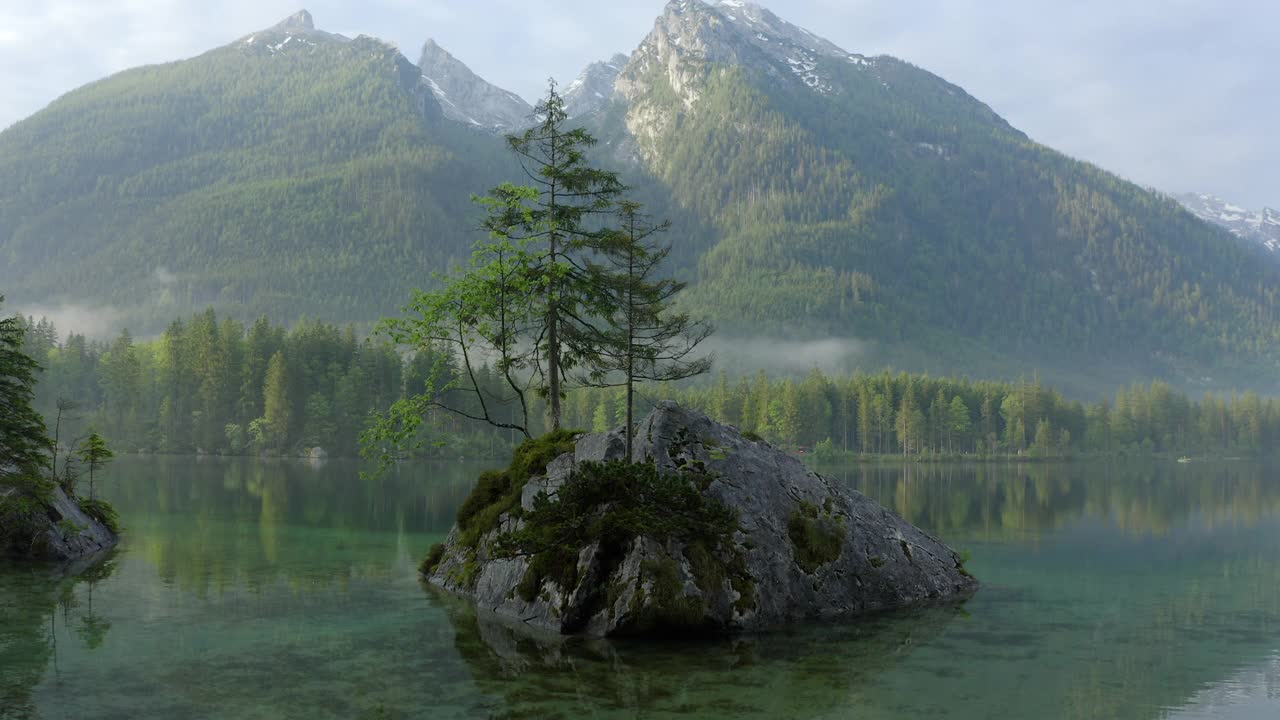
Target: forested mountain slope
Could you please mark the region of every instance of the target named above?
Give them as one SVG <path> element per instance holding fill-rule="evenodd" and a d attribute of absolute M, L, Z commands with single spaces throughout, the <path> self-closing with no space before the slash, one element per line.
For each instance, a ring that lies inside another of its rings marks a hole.
<path fill-rule="evenodd" d="M 470 211 L 468 194 L 499 177 L 492 163 L 502 157 L 496 138 L 479 136 L 446 119 L 418 70 L 393 47 L 366 36 L 350 40 L 316 30 L 304 12 L 286 22 L 190 60 L 130 70 L 71 92 L 34 116 L 0 133 L 0 284 L 16 302 L 71 300 L 146 309 L 148 316 L 128 318 L 153 331 L 186 310 L 212 303 L 239 314 L 365 320 L 399 306 L 411 286 L 428 281 L 429 273 L 463 257 L 473 239 L 464 221 Z"/>
<path fill-rule="evenodd" d="M 674 0 L 636 51 L 592 66 L 566 91 L 579 117 L 600 136 L 599 161 L 617 165 L 656 214 L 673 218 L 673 271 L 693 283 L 683 302 L 718 322 L 722 336 L 855 339 L 860 353 L 846 362 L 1006 377 L 1036 370 L 1068 389 L 1159 375 L 1184 386 L 1271 383 L 1280 347 L 1280 267 L 1262 263 L 1225 232 L 1194 217 L 1169 199 L 1037 144 L 960 88 L 901 60 L 852 54 L 747 2 Z M 461 258 L 477 236 L 470 196 L 501 180 L 520 180 L 492 127 L 515 122 L 524 102 L 492 86 L 433 43 L 417 68 L 391 46 L 370 38 L 349 39 L 317 31 L 306 13 L 190 60 L 128 71 L 69 93 L 40 113 L 0 133 L 0 285 L 16 304 L 69 301 L 120 307 L 135 331 L 151 335 L 177 316 L 210 304 L 244 321 L 262 313 L 287 323 L 306 315 L 337 321 L 372 322 Z"/>
<path fill-rule="evenodd" d="M 723 326 L 867 338 L 909 345 L 943 357 L 974 340 L 988 350 L 1048 362 L 1066 351 L 1086 362 L 1126 364 L 1137 372 L 1189 376 L 1211 367 L 1268 363 L 1277 341 L 1276 271 L 1256 263 L 1224 234 L 1184 212 L 1177 203 L 1035 143 L 958 87 L 895 58 L 852 55 L 754 5 L 730 0 L 715 5 L 674 0 L 623 71 L 617 86 L 625 108 L 625 132 L 637 140 L 643 161 L 686 203 L 717 223 L 720 239 L 703 260 L 689 303 L 710 313 Z"/>

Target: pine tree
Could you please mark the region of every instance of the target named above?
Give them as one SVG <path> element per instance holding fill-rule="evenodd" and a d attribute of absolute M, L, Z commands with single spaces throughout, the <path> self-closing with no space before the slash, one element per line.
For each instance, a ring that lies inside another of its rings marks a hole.
<path fill-rule="evenodd" d="M 288 372 L 285 357 L 281 351 L 277 351 L 271 358 L 268 364 L 263 392 L 264 420 L 268 443 L 277 450 L 284 448 L 288 441 L 291 428 L 291 409 L 288 388 Z"/>
<path fill-rule="evenodd" d="M 78 450 L 79 459 L 87 467 L 89 475 L 90 501 L 96 501 L 96 474 L 114 458 L 114 453 L 103 438 L 95 431 L 91 431 L 88 437 L 83 441 Z"/>
<path fill-rule="evenodd" d="M 606 432 L 612 429 L 611 418 L 611 414 L 609 410 L 609 403 L 607 398 L 602 398 L 601 402 L 596 405 L 593 415 L 592 429 L 596 432 Z"/>
<path fill-rule="evenodd" d="M 0 483 L 11 483 L 24 479 L 33 481 L 38 477 L 51 442 L 47 435 L 43 420 L 32 406 L 35 393 L 35 375 L 39 370 L 39 365 L 23 351 L 25 328 L 18 318 L 0 318 Z"/>
<path fill-rule="evenodd" d="M 961 396 L 957 395 L 952 398 L 948 411 L 947 422 L 948 446 L 949 450 L 954 451 L 954 442 L 958 440 L 962 442 L 970 431 L 971 421 L 969 409 Z"/>
<path fill-rule="evenodd" d="M 599 352 L 601 325 L 618 314 L 617 295 L 610 292 L 588 260 L 620 240 L 607 222 L 624 187 L 614 172 L 590 167 L 585 152 L 597 142 L 584 128 L 567 128 L 568 115 L 553 83 L 535 110 L 541 121 L 521 134 L 506 139 L 530 184 L 503 183 L 479 200 L 489 238 L 477 244 L 467 268 L 444 280 L 444 288 L 432 293 L 416 292 L 405 317 L 385 320 L 382 327 L 394 342 L 415 352 L 430 347 L 444 356 L 457 357 L 458 371 L 448 374 L 445 361 L 436 362 L 421 392 L 400 400 L 365 433 L 363 446 L 386 467 L 390 448 L 412 441 L 430 413 L 440 410 L 532 437 L 531 409 L 536 398 L 545 399 L 550 431 L 562 428 L 566 385 L 575 369 L 589 376 L 608 363 Z M 501 388 L 499 395 L 482 385 L 479 376 L 480 355 L 491 357 Z"/>
<path fill-rule="evenodd" d="M 508 136 L 507 143 L 533 184 L 521 186 L 508 183 L 494 188 L 482 202 L 488 214 L 483 225 L 494 238 L 511 243 L 531 261 L 527 269 L 533 273 L 530 299 L 536 299 L 536 307 L 529 308 L 538 319 L 543 379 L 540 395 L 547 398 L 551 431 L 561 429 L 564 386 L 569 373 L 580 363 L 591 367 L 596 335 L 590 317 L 615 308 L 586 266 L 585 256 L 606 247 L 616 236 L 600 226 L 599 219 L 613 211 L 614 201 L 625 189 L 615 172 L 591 167 L 585 155 L 597 140 L 583 128 L 570 128 L 562 96 L 552 82 L 545 97 L 534 110 L 541 121 L 521 134 Z"/>
<path fill-rule="evenodd" d="M 711 333 L 710 326 L 693 320 L 686 314 L 674 312 L 671 307 L 673 297 L 685 287 L 684 283 L 669 279 L 657 279 L 653 276 L 671 251 L 671 246 L 657 243 L 653 238 L 669 229 L 669 223 L 653 224 L 643 215 L 639 204 L 623 200 L 618 209 L 619 227 L 603 247 L 603 253 L 612 267 L 590 266 L 596 278 L 593 282 L 609 296 L 604 306 L 614 308 L 606 328 L 597 329 L 585 322 L 580 330 L 581 337 L 588 345 L 590 372 L 580 383 L 595 387 L 624 386 L 625 390 L 626 420 L 624 426 L 627 463 L 632 459 L 635 385 L 639 382 L 667 382 L 694 377 L 709 372 L 712 360 L 708 357 L 694 357 L 697 348 Z"/>

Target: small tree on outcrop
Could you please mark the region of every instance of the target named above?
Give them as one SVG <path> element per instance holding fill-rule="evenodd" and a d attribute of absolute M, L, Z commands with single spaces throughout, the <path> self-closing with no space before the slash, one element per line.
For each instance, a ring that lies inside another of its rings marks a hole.
<path fill-rule="evenodd" d="M 635 205 L 628 205 L 633 223 L 629 233 L 612 227 L 623 185 L 615 172 L 590 166 L 586 154 L 597 141 L 583 128 L 570 128 L 563 100 L 553 85 L 536 109 L 538 124 L 506 140 L 527 178 L 528 184 L 503 183 L 475 201 L 484 209 L 487 238 L 477 244 L 468 266 L 448 278 L 437 292 L 417 292 L 403 317 L 384 320 L 382 331 L 411 352 L 432 354 L 439 359 L 420 391 L 396 403 L 362 438 L 366 455 L 376 455 L 385 467 L 394 450 L 417 437 L 425 418 L 437 410 L 533 436 L 529 410 L 535 396 L 546 400 L 549 431 L 561 430 L 561 405 L 567 385 L 576 380 L 617 375 L 623 352 L 614 350 L 619 322 L 630 317 L 631 378 L 663 378 L 670 373 L 670 345 L 635 342 L 652 318 L 639 309 L 664 302 L 679 286 L 653 283 L 646 276 L 666 253 L 655 248 L 633 248 L 642 225 Z M 622 278 L 620 259 L 630 257 L 631 276 Z M 498 378 L 496 383 L 483 381 L 483 374 Z M 612 266 L 598 262 L 603 257 L 613 259 Z"/>
<path fill-rule="evenodd" d="M 712 364 L 710 356 L 695 357 L 698 347 L 714 331 L 709 324 L 691 319 L 689 315 L 672 311 L 672 300 L 686 285 L 673 279 L 655 279 L 658 268 L 670 253 L 671 245 L 656 239 L 670 228 L 669 222 L 654 223 L 641 212 L 642 205 L 624 200 L 618 207 L 617 241 L 607 246 L 604 255 L 610 267 L 599 269 L 603 284 L 613 296 L 616 309 L 606 328 L 595 339 L 596 351 L 603 361 L 595 363 L 592 374 L 584 383 L 599 386 L 625 386 L 625 410 L 626 462 L 633 460 L 634 410 L 635 385 L 642 381 L 661 382 L 685 379 L 709 372 Z"/>
<path fill-rule="evenodd" d="M 78 451 L 79 458 L 88 469 L 89 476 L 90 496 L 91 501 L 96 500 L 96 473 L 109 463 L 114 457 L 114 453 L 108 446 L 106 441 L 94 430 L 81 444 Z"/>

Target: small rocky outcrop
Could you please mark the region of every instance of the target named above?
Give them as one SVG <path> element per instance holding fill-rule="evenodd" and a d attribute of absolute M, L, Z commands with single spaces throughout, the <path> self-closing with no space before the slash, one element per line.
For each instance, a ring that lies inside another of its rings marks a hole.
<path fill-rule="evenodd" d="M 483 475 L 445 543 L 433 549 L 421 568 L 426 581 L 473 600 L 479 608 L 542 630 L 603 636 L 696 631 L 718 632 L 751 631 L 801 619 L 838 617 L 967 597 L 979 587 L 955 551 L 864 495 L 836 487 L 791 456 L 673 403 L 662 403 L 637 427 L 635 470 L 621 464 L 625 442 L 621 431 L 539 441 L 517 452 L 511 471 Z"/>
<path fill-rule="evenodd" d="M 115 546 L 120 536 L 106 525 L 114 520 L 113 512 L 104 504 L 91 504 L 86 507 L 67 496 L 60 486 L 38 492 L 14 487 L 0 487 L 0 536 L 0 553 L 22 558 L 55 563 L 67 563 L 87 558 Z M 112 520 L 106 520 L 93 516 L 90 512 L 112 513 Z"/>

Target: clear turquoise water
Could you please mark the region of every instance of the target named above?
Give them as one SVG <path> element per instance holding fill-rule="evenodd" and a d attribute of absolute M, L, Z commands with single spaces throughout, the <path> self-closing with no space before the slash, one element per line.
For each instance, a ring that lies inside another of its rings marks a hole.
<path fill-rule="evenodd" d="M 12 566 L 0 568 L 0 718 L 955 718 L 1223 718 L 1245 720 L 1280 717 L 1280 476 L 1246 463 L 874 468 L 831 469 L 828 474 L 879 499 L 973 556 L 969 566 L 985 586 L 964 606 L 883 615 L 850 623 L 802 626 L 774 634 L 697 643 L 569 642 L 520 635 L 417 583 L 414 568 L 430 544 L 442 538 L 479 465 L 419 465 L 378 483 L 361 482 L 352 463 L 124 457 L 105 482 L 130 531 L 106 568 L 71 581 Z"/>

